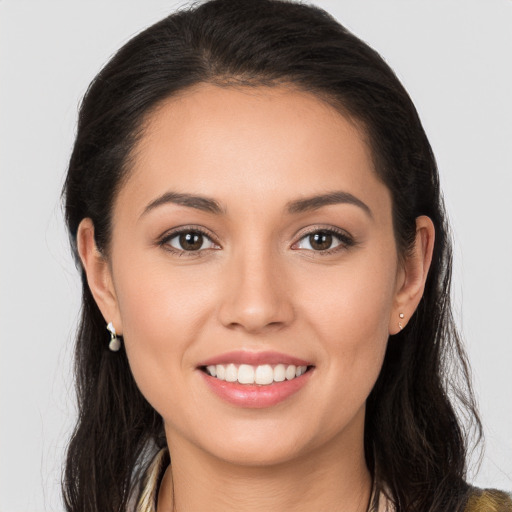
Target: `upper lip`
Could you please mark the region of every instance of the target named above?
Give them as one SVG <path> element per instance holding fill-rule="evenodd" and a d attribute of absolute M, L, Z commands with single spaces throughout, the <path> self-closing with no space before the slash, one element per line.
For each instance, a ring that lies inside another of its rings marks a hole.
<path fill-rule="evenodd" d="M 197 367 L 203 367 L 212 365 L 233 363 L 234 364 L 246 364 L 256 366 L 264 364 L 282 364 L 300 366 L 311 366 L 312 364 L 307 361 L 297 357 L 273 351 L 269 351 L 253 352 L 241 350 L 237 350 L 214 356 L 200 363 Z"/>

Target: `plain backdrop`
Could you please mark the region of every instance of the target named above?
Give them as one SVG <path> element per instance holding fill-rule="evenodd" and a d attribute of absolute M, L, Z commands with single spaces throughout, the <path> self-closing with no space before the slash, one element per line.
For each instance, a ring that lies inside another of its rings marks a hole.
<path fill-rule="evenodd" d="M 137 32 L 171 12 L 183 2 L 155 0 L 91 1 L 0 0 L 0 445 L 0 512 L 62 511 L 59 486 L 64 449 L 75 417 L 74 394 L 72 382 L 72 344 L 79 308 L 79 279 L 68 249 L 59 196 L 75 130 L 78 103 L 92 78 L 115 51 Z M 416 104 L 438 160 L 446 202 L 455 235 L 454 300 L 456 317 L 466 342 L 486 433 L 486 450 L 477 474 L 478 453 L 471 459 L 471 477 L 476 484 L 512 490 L 512 337 L 510 325 L 512 316 L 512 6 L 511 0 L 322 0 L 316 2 L 380 52 L 402 80 Z"/>

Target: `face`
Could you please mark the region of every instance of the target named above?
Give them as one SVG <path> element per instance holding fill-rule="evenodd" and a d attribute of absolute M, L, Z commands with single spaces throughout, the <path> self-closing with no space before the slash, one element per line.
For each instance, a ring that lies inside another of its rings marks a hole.
<path fill-rule="evenodd" d="M 131 368 L 142 393 L 163 418 L 171 450 L 187 446 L 224 460 L 255 465 L 289 461 L 334 444 L 347 447 L 362 443 L 365 402 L 380 371 L 389 334 L 398 320 L 397 298 L 405 279 L 398 260 L 392 223 L 390 192 L 376 175 L 364 136 L 358 126 L 312 95 L 287 88 L 222 88 L 203 84 L 163 103 L 149 118 L 145 133 L 136 149 L 133 167 L 115 202 L 108 270 L 114 305 L 101 307 L 123 337 Z"/>

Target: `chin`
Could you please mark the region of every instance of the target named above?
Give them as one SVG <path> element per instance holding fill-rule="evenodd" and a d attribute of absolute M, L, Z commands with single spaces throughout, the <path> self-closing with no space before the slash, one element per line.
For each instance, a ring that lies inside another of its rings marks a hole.
<path fill-rule="evenodd" d="M 239 443 L 234 441 L 224 446 L 217 445 L 210 453 L 217 458 L 231 465 L 251 467 L 267 467 L 280 465 L 288 463 L 301 457 L 307 451 L 304 447 L 284 445 L 278 442 L 268 441 L 261 443 L 252 443 L 248 445 L 245 443 Z"/>

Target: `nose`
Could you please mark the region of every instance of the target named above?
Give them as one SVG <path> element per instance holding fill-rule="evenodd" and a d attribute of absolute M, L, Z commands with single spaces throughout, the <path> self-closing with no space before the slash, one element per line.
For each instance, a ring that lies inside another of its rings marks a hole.
<path fill-rule="evenodd" d="M 224 296 L 219 309 L 219 319 L 224 326 L 233 329 L 238 329 L 255 334 L 270 330 L 277 330 L 290 324 L 294 317 L 294 310 L 291 299 L 291 290 L 287 281 L 286 274 L 279 263 L 278 258 L 269 254 L 264 254 L 260 251 L 254 252 L 247 250 L 235 257 L 226 270 L 228 277 L 225 281 Z"/>

